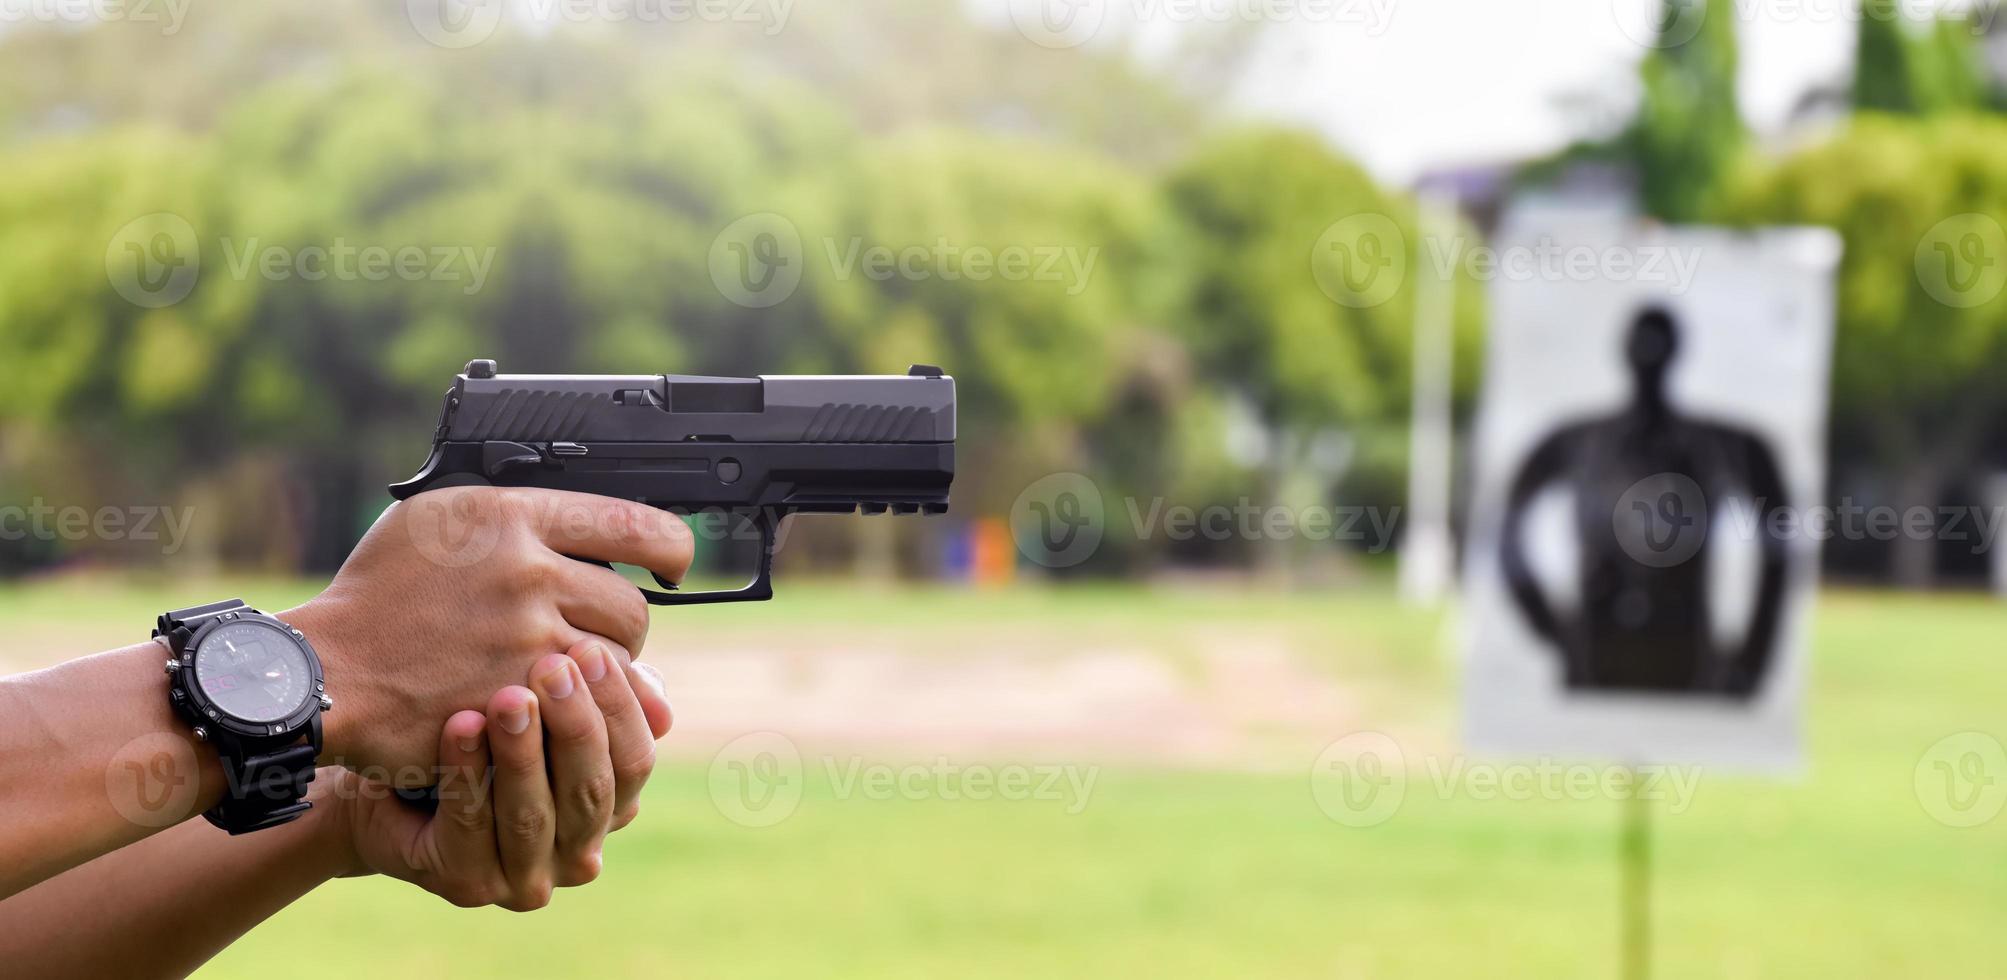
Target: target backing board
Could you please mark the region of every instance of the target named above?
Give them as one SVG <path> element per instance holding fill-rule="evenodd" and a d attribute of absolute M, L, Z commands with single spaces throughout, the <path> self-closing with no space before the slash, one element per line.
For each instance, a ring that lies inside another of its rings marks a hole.
<path fill-rule="evenodd" d="M 1827 230 L 1646 227 L 1606 215 L 1549 210 L 1516 214 L 1498 239 L 1484 388 L 1476 429 L 1470 537 L 1465 564 L 1465 717 L 1467 742 L 1475 752 L 1651 765 L 1702 765 L 1755 770 L 1795 770 L 1800 763 L 1799 717 L 1805 670 L 1805 639 L 1816 579 L 1838 238 Z"/>

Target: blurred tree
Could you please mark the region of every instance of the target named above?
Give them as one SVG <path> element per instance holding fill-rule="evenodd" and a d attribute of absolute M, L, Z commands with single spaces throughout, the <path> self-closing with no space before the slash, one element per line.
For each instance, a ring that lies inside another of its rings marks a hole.
<path fill-rule="evenodd" d="M 1635 172 L 1641 204 L 1647 214 L 1669 223 L 1698 221 L 1742 148 L 1745 134 L 1737 98 L 1737 40 L 1732 6 L 1724 1 L 1717 10 L 1706 0 L 1662 0 L 1657 27 L 1659 42 L 1639 66 L 1643 92 L 1637 115 L 1617 142 Z"/>
<path fill-rule="evenodd" d="M 1926 21 L 1909 21 L 1901 4 L 1868 0 L 1859 19 L 1852 102 L 1857 109 L 1921 115 L 1949 111 L 1982 110 L 1987 104 L 1988 90 L 1975 29 L 1962 18 L 1934 17 Z"/>
<path fill-rule="evenodd" d="M 2007 368 L 2006 240 L 1996 216 L 2007 210 L 2007 121 L 1994 116 L 1942 115 L 1923 120 L 1862 113 L 1838 138 L 1756 173 L 1734 194 L 1725 213 L 1744 223 L 1802 223 L 1835 227 L 1846 240 L 1839 282 L 1839 314 L 1833 385 L 1835 425 L 1864 435 L 1878 471 L 1894 477 L 1891 496 L 1900 507 L 1936 507 L 1953 481 L 1970 474 L 1980 447 L 2007 406 L 2007 390 L 1997 382 Z M 1934 575 L 1935 543 L 1929 537 L 1900 536 L 1891 557 L 1894 578 L 1906 585 L 1926 585 Z"/>
<path fill-rule="evenodd" d="M 1608 168 L 1632 184 L 1641 213 L 1667 223 L 1702 221 L 1724 182 L 1730 179 L 1747 142 L 1737 97 L 1738 48 L 1733 0 L 1719 0 L 1719 8 L 1704 0 L 1659 0 L 1651 27 L 1656 39 L 1637 66 L 1638 93 L 1635 106 L 1621 103 L 1603 81 L 1564 96 L 1569 115 L 1589 118 L 1597 127 L 1558 153 L 1523 166 L 1515 177 L 1518 184 L 1536 186 L 1565 182 L 1585 168 Z M 1606 129 L 1600 128 L 1608 118 L 1626 120 Z"/>
<path fill-rule="evenodd" d="M 1263 445 L 1259 504 L 1282 504 L 1286 487 L 1314 479 L 1327 495 L 1344 468 L 1345 448 L 1361 429 L 1404 426 L 1409 406 L 1414 283 L 1421 276 L 1448 275 L 1459 282 L 1459 375 L 1469 382 L 1481 305 L 1477 289 L 1458 261 L 1466 240 L 1424 243 L 1415 231 L 1410 202 L 1381 189 L 1363 170 L 1311 136 L 1281 131 L 1247 130 L 1222 134 L 1206 143 L 1167 177 L 1164 199 L 1179 231 L 1175 237 L 1178 276 L 1169 303 L 1201 379 L 1248 404 L 1264 437 L 1241 442 Z"/>

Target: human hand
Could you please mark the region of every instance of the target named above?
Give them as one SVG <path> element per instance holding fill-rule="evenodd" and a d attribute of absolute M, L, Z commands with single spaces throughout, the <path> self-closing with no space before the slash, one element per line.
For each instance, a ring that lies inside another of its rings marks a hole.
<path fill-rule="evenodd" d="M 692 558 L 692 537 L 677 516 L 630 501 L 559 491 L 462 486 L 432 491 L 386 509 L 321 596 L 278 617 L 301 629 L 320 655 L 335 708 L 326 715 L 323 759 L 407 786 L 429 785 L 439 754 L 432 727 L 458 711 L 477 713 L 491 693 L 522 678 L 532 663 L 593 638 L 607 641 L 652 728 L 666 732 L 669 709 L 658 680 L 631 663 L 624 651 L 640 651 L 649 625 L 648 604 L 620 574 L 573 558 L 621 562 L 650 569 L 670 581 L 680 580 Z"/>
<path fill-rule="evenodd" d="M 631 822 L 639 806 L 634 799 L 653 768 L 653 731 L 619 666 L 622 653 L 588 640 L 561 655 L 546 656 L 532 671 L 529 687 L 511 686 L 492 695 L 485 712 L 458 712 L 446 722 L 437 746 L 441 767 L 437 812 L 427 813 L 398 799 L 387 784 L 344 769 L 328 769 L 335 845 L 352 851 L 351 874 L 381 873 L 411 882 L 464 908 L 494 904 L 519 912 L 546 906 L 554 888 L 587 884 L 599 876 L 604 835 Z"/>

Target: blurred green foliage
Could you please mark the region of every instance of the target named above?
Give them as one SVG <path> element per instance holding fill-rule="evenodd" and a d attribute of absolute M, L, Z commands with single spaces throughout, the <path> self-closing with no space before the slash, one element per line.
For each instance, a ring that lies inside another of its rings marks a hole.
<path fill-rule="evenodd" d="M 83 30 L 17 29 L 0 38 L 0 54 L 16 69 L 1 79 L 0 192 L 0 497 L 81 502 L 196 501 L 220 521 L 205 546 L 225 563 L 329 568 L 384 501 L 381 485 L 418 463 L 444 387 L 468 357 L 491 356 L 513 371 L 760 373 L 901 371 L 908 362 L 940 362 L 960 379 L 964 438 L 958 511 L 999 514 L 1029 480 L 1057 468 L 1091 470 L 1118 494 L 1230 486 L 1216 476 L 1261 465 L 1224 456 L 1222 414 L 1247 401 L 1275 431 L 1354 435 L 1404 426 L 1411 277 L 1372 307 L 1353 309 L 1320 292 L 1308 262 L 1324 228 L 1360 212 L 1381 215 L 1412 233 L 1408 204 L 1314 139 L 1216 130 L 1204 103 L 1113 52 L 1047 51 L 941 4 L 876 0 L 800 11 L 772 37 L 755 25 L 625 25 L 618 31 L 501 29 L 484 43 L 451 51 L 428 46 L 397 5 L 349 9 L 233 4 L 201 11 L 169 38 L 118 22 Z M 773 306 L 738 305 L 712 278 L 719 235 L 742 216 L 773 213 L 800 233 L 801 285 Z M 118 281 L 175 236 L 189 228 L 200 271 L 178 303 L 138 303 Z M 1056 278 L 952 275 L 938 248 L 1065 252 Z M 302 258 L 319 250 L 414 247 L 427 255 L 423 276 L 322 275 Z M 920 275 L 869 276 L 854 259 L 873 250 L 936 262 Z"/>
<path fill-rule="evenodd" d="M 1895 477 L 1891 495 L 1898 506 L 1936 507 L 1956 479 L 1972 476 L 2007 404 L 1999 379 L 2007 368 L 2007 296 L 2002 296 L 2000 258 L 2007 250 L 1996 216 L 2007 210 L 2007 118 L 1956 113 L 1922 118 L 1858 114 L 1838 136 L 1781 161 L 1756 168 L 1733 194 L 1728 213 L 1743 222 L 1831 226 L 1846 242 L 1838 284 L 1838 316 L 1833 385 L 1833 425 L 1858 462 Z M 1928 582 L 1936 559 L 1930 541 L 1894 551 L 1895 576 L 1911 584 Z"/>
<path fill-rule="evenodd" d="M 1639 66 L 1644 95 L 1633 122 L 1617 142 L 1624 157 L 1632 162 L 1643 212 L 1666 222 L 1698 222 L 1704 215 L 1714 194 L 1745 142 L 1745 132 L 1737 101 L 1738 44 L 1731 0 L 1663 0 L 1657 24 L 1659 42 Z"/>
<path fill-rule="evenodd" d="M 1989 94 L 1974 23 L 1949 15 L 1915 23 L 1904 18 L 1902 5 L 1886 0 L 1868 0 L 1859 23 L 1852 102 L 1857 108 L 1883 112 L 1920 114 L 1981 109 L 1988 104 Z"/>

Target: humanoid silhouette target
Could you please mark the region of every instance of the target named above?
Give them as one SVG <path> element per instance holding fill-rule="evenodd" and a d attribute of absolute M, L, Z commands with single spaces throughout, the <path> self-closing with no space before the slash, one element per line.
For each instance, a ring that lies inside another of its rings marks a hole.
<path fill-rule="evenodd" d="M 1811 608 L 1818 539 L 1802 518 L 1821 498 L 1837 241 L 1820 230 L 1635 229 L 1604 219 L 1524 216 L 1506 231 L 1531 243 L 1607 250 L 1679 249 L 1696 271 L 1689 283 L 1552 277 L 1497 281 L 1493 288 L 1486 385 L 1477 428 L 1471 538 L 1465 562 L 1468 736 L 1477 750 L 1579 756 L 1619 762 L 1770 767 L 1796 765 L 1805 622 Z"/>

